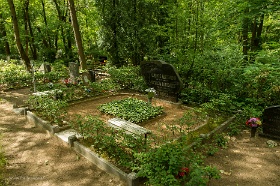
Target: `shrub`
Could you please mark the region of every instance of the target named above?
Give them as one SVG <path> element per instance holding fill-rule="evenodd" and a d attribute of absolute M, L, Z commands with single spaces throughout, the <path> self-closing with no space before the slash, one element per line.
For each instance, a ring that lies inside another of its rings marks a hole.
<path fill-rule="evenodd" d="M 66 109 L 68 105 L 66 101 L 60 100 L 54 100 L 52 96 L 54 95 L 49 95 L 51 96 L 30 96 L 27 102 L 28 102 L 29 106 L 35 110 L 38 115 L 39 115 L 44 119 L 59 125 L 63 125 L 63 121 L 64 121 L 67 115 Z"/>
<path fill-rule="evenodd" d="M 129 89 L 142 92 L 147 88 L 147 86 L 143 78 L 140 74 L 140 67 L 130 66 L 123 66 L 125 67 L 118 68 L 112 67 L 108 69 L 108 73 L 109 73 L 113 82 L 119 84 L 120 88 L 123 89 Z"/>
<path fill-rule="evenodd" d="M 5 84 L 7 88 L 18 88 L 27 86 L 31 84 L 32 78 L 30 73 L 28 73 L 23 65 L 19 65 L 12 63 L 4 63 L 4 64 L 0 69 L 0 84 Z"/>
<path fill-rule="evenodd" d="M 133 157 L 134 152 L 142 152 L 147 150 L 147 143 L 144 137 L 145 136 L 141 136 L 128 134 L 121 130 L 117 131 L 107 125 L 101 120 L 97 117 L 89 115 L 82 117 L 78 115 L 72 120 L 71 125 L 78 133 L 82 135 L 86 143 L 90 144 L 94 149 L 97 153 L 102 154 L 109 158 L 118 165 L 119 165 L 125 169 L 131 170 L 135 163 L 136 163 Z"/>
<path fill-rule="evenodd" d="M 139 171 L 137 175 L 141 177 L 147 177 L 148 179 L 147 184 L 154 185 L 160 185 L 165 186 L 174 185 L 172 186 L 180 185 L 180 180 L 175 178 L 182 167 L 189 167 L 189 162 L 185 155 L 189 153 L 186 148 L 183 144 L 179 143 L 168 143 L 158 148 L 152 150 L 146 153 L 139 153 L 135 154 L 136 159 L 140 162 L 140 166 L 135 168 L 135 170 Z"/>

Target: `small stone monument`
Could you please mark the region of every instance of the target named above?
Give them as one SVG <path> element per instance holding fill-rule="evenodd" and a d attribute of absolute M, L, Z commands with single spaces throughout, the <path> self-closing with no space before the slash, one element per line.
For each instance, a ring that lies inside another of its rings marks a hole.
<path fill-rule="evenodd" d="M 176 70 L 172 65 L 167 63 L 163 61 L 144 61 L 140 63 L 141 73 L 142 74 L 146 82 L 149 87 L 153 87 L 156 91 L 157 95 L 157 97 L 171 101 L 177 102 L 178 100 L 178 95 L 181 90 L 183 86 L 182 82 Z"/>
<path fill-rule="evenodd" d="M 42 63 L 44 64 L 40 64 L 42 65 L 40 66 L 38 71 L 44 74 L 51 72 L 51 66 L 49 64 L 45 63 Z"/>
<path fill-rule="evenodd" d="M 265 109 L 263 115 L 263 133 L 260 134 L 261 136 L 270 138 L 279 139 L 280 139 L 280 105 L 276 105 L 278 106 L 272 106 Z"/>
<path fill-rule="evenodd" d="M 76 84 L 78 80 L 77 80 L 79 76 L 79 65 L 77 63 L 73 62 L 69 62 L 69 69 L 70 79 L 70 83 L 75 84 Z"/>

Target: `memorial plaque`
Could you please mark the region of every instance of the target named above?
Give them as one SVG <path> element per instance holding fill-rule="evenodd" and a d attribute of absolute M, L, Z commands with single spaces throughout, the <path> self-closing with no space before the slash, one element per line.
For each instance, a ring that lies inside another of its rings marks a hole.
<path fill-rule="evenodd" d="M 141 70 L 141 74 L 143 75 L 145 80 L 147 84 L 150 88 L 154 88 L 156 91 L 157 97 L 168 100 L 173 101 L 178 101 L 178 95 L 182 88 L 182 82 L 175 68 L 171 65 L 163 61 L 143 61 L 145 62 L 141 62 L 140 66 Z"/>
<path fill-rule="evenodd" d="M 274 138 L 279 139 L 280 139 L 280 105 L 276 105 L 278 106 L 272 106 L 265 109 L 263 115 L 263 132 L 261 135 L 261 136 Z"/>

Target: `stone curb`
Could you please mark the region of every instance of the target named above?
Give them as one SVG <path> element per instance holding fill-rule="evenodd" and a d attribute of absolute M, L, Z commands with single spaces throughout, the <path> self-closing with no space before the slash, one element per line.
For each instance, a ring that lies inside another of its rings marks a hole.
<path fill-rule="evenodd" d="M 214 136 L 214 134 L 216 134 L 222 132 L 228 127 L 232 120 L 233 121 L 235 119 L 237 114 L 235 114 L 235 115 L 231 117 L 226 121 L 219 126 L 217 127 L 213 130 L 207 134 L 201 134 L 201 137 L 204 139 L 210 138 Z M 191 143 L 189 147 L 194 147 L 197 143 L 198 142 L 195 142 Z"/>
<path fill-rule="evenodd" d="M 84 146 L 77 141 L 75 141 L 71 144 L 73 144 L 73 149 L 80 154 L 93 163 L 99 168 L 107 172 L 108 173 L 118 176 L 118 177 L 126 182 L 128 186 L 138 186 L 139 184 L 139 178 L 136 177 L 136 173 L 132 172 L 128 174 L 124 172 L 117 167 L 101 157 L 99 157 L 99 155 L 95 153 L 88 148 Z M 72 137 L 70 136 L 70 138 L 74 138 Z"/>
<path fill-rule="evenodd" d="M 77 137 L 78 133 L 72 131 L 67 134 L 62 134 L 67 130 L 62 129 L 58 126 L 53 126 L 47 121 L 43 120 L 36 115 L 30 111 L 27 111 L 27 108 L 13 108 L 14 112 L 22 114 L 26 113 L 28 121 L 34 123 L 36 127 L 40 127 L 50 132 L 54 136 L 61 141 L 67 144 L 75 151 L 83 156 L 88 160 L 93 163 L 99 168 L 105 171 L 118 177 L 122 180 L 126 182 L 128 186 L 138 186 L 140 178 L 136 177 L 136 173 L 132 172 L 128 174 L 124 172 L 117 167 L 106 160 L 102 158 L 97 154 L 92 151 L 88 148 L 79 143 L 77 140 L 80 137 Z M 204 134 L 204 138 L 211 137 L 216 133 L 221 132 L 226 129 L 232 120 L 236 118 L 236 114 L 209 133 L 208 134 Z M 195 146 L 198 142 L 193 142 L 189 147 Z"/>
<path fill-rule="evenodd" d="M 88 148 L 84 146 L 77 141 L 78 137 L 76 136 L 77 132 L 70 131 L 67 135 L 67 130 L 63 130 L 58 126 L 53 126 L 47 121 L 43 120 L 40 118 L 35 114 L 30 111 L 26 112 L 27 119 L 29 122 L 34 123 L 35 126 L 38 127 L 42 128 L 48 131 L 54 136 L 61 141 L 67 144 L 75 151 L 83 156 L 88 160 L 93 163 L 99 168 L 105 171 L 118 177 L 122 180 L 126 182 L 128 186 L 138 186 L 139 184 L 139 179 L 136 175 L 136 173 L 132 172 L 128 174 L 124 172 L 117 167 L 106 160 L 100 157 L 95 153 Z"/>

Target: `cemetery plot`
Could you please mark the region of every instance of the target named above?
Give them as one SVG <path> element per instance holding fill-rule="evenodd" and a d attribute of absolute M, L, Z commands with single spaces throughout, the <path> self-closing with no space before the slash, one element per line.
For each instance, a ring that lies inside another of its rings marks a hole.
<path fill-rule="evenodd" d="M 207 116 L 202 113 L 197 112 L 192 109 L 188 108 L 182 107 L 177 104 L 158 99 L 153 99 L 153 106 L 163 108 L 163 113 L 146 120 L 139 119 L 139 115 L 135 114 L 131 115 L 132 120 L 131 122 L 135 123 L 144 128 L 150 131 L 159 138 L 165 138 L 176 139 L 184 131 L 188 132 L 196 129 L 203 125 L 206 125 L 208 120 Z M 125 100 L 129 98 L 137 99 L 144 102 L 148 102 L 146 96 L 138 95 L 116 95 L 114 96 L 109 96 L 93 100 L 81 102 L 73 105 L 68 108 L 68 113 L 72 119 L 77 113 L 83 117 L 88 115 L 100 117 L 103 122 L 107 123 L 110 119 L 118 117 L 120 118 L 122 117 L 120 113 L 119 114 L 116 108 L 115 114 L 104 114 L 97 108 L 104 104 L 113 103 L 119 100 Z M 211 127 L 217 127 L 215 126 L 208 126 L 207 130 L 211 130 Z M 146 112 L 145 109 L 142 109 L 143 112 Z M 124 119 L 129 120 L 128 117 Z"/>

